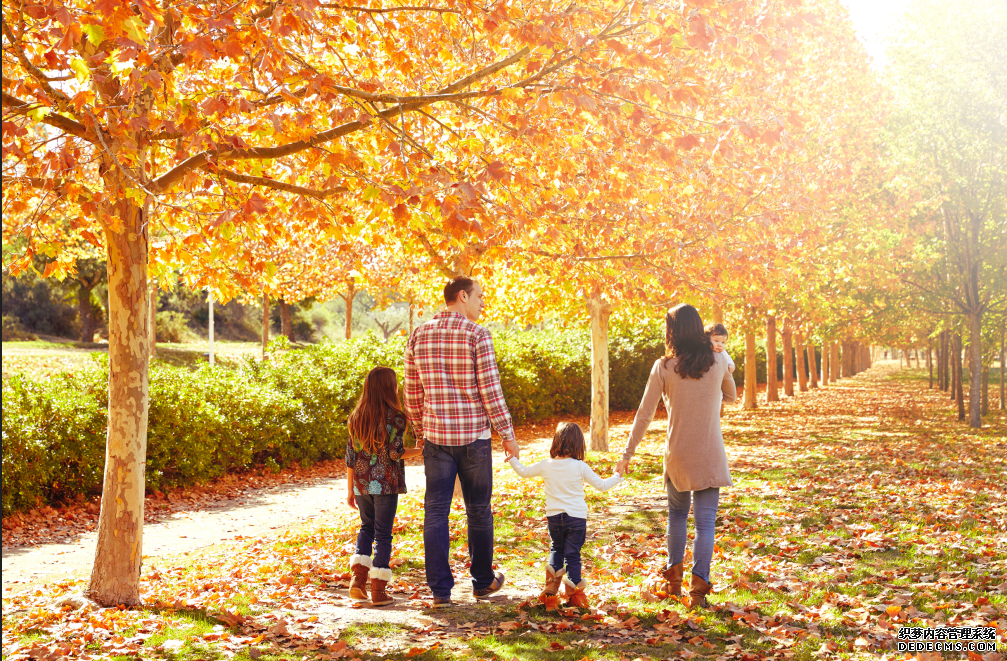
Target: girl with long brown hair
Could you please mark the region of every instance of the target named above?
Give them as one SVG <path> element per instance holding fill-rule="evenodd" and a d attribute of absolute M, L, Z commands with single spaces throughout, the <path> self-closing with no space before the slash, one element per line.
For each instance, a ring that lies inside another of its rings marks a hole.
<path fill-rule="evenodd" d="M 625 474 L 633 454 L 654 416 L 658 402 L 663 398 L 668 414 L 669 422 L 664 454 L 664 480 L 668 501 L 668 560 L 661 572 L 666 581 L 666 594 L 676 599 L 680 597 L 683 580 L 683 562 L 687 538 L 687 518 L 692 503 L 696 528 L 690 592 L 692 606 L 707 606 L 707 595 L 713 590 L 710 575 L 715 536 L 715 520 L 719 502 L 719 489 L 732 485 L 720 424 L 721 403 L 736 401 L 737 390 L 724 353 L 714 352 L 698 311 L 690 305 L 682 304 L 670 309 L 665 317 L 667 355 L 655 362 L 622 459 L 616 470 Z"/>
<path fill-rule="evenodd" d="M 406 417 L 399 399 L 397 378 L 393 369 L 381 366 L 373 368 L 366 378 L 361 396 L 348 421 L 349 437 L 346 448 L 348 505 L 358 510 L 361 521 L 355 553 L 351 560 L 350 597 L 358 601 L 371 601 L 372 605 L 383 606 L 395 601 L 385 592 L 392 575 L 390 564 L 392 533 L 399 494 L 406 492 L 404 459 L 420 455 L 420 449 L 405 449 L 404 436 L 407 426 Z M 366 594 L 370 578 L 370 597 Z"/>

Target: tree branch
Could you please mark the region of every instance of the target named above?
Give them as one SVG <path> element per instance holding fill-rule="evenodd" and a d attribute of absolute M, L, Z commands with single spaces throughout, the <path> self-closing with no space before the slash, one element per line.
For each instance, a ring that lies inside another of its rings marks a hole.
<path fill-rule="evenodd" d="M 187 159 L 153 181 L 152 188 L 153 192 L 163 192 L 173 187 L 190 171 L 201 168 L 209 161 L 222 159 L 241 160 L 266 160 L 279 158 L 297 153 L 317 146 L 362 129 L 371 122 L 369 121 L 355 120 L 319 133 L 309 138 L 277 146 L 256 148 L 208 150 Z M 531 51 L 527 46 L 509 57 L 473 73 L 427 97 L 418 97 L 415 102 L 401 103 L 378 113 L 379 117 L 386 118 L 406 112 L 410 112 L 441 99 L 446 95 L 450 95 L 519 61 Z"/>
<path fill-rule="evenodd" d="M 459 10 L 447 8 L 439 8 L 427 6 L 402 6 L 383 8 L 375 8 L 356 6 L 347 6 L 325 3 L 317 5 L 320 7 L 328 9 L 338 9 L 350 11 L 355 11 L 380 14 L 398 11 L 428 11 L 440 13 L 452 13 L 461 14 Z"/>
<path fill-rule="evenodd" d="M 245 175 L 221 168 L 211 170 L 226 179 L 240 183 L 262 186 L 286 192 L 312 197 L 321 200 L 336 194 L 348 192 L 348 188 L 340 186 L 328 189 L 312 189 L 290 184 L 264 177 Z"/>
<path fill-rule="evenodd" d="M 39 121 L 60 129 L 75 136 L 92 143 L 96 142 L 95 135 L 84 124 L 50 111 Z M 41 106 L 29 103 L 19 99 L 3 90 L 2 95 L 2 107 L 6 108 L 17 114 L 24 115 Z"/>

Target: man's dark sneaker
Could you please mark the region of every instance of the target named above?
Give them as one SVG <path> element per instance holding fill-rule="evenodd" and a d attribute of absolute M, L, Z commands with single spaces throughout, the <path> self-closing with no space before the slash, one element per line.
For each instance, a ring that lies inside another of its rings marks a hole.
<path fill-rule="evenodd" d="M 491 586 L 479 590 L 473 589 L 473 596 L 477 599 L 487 598 L 499 591 L 504 586 L 505 580 L 505 575 L 501 572 L 497 571 Z"/>
<path fill-rule="evenodd" d="M 450 597 L 440 598 L 438 597 L 434 597 L 432 605 L 432 608 L 445 608 L 450 607 L 454 605 Z"/>

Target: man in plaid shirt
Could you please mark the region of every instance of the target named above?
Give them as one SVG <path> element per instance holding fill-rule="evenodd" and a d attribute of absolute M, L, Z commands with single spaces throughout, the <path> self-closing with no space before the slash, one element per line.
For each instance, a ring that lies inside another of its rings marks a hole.
<path fill-rule="evenodd" d="M 448 521 L 457 476 L 461 486 L 467 514 L 473 597 L 485 598 L 502 589 L 505 575 L 492 569 L 494 541 L 492 507 L 491 426 L 496 428 L 509 455 L 519 455 L 511 417 L 502 393 L 491 333 L 477 323 L 483 305 L 482 292 L 478 283 L 468 277 L 457 277 L 446 286 L 444 292 L 446 308 L 414 331 L 407 344 L 405 354 L 405 409 L 417 437 L 422 442 L 426 480 L 424 536 L 426 576 L 434 598 L 434 608 L 450 606 L 454 581 L 449 558 L 450 543 Z"/>

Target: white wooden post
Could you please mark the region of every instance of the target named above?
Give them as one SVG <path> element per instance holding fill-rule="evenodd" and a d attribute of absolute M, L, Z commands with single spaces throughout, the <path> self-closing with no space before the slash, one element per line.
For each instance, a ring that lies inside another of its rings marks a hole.
<path fill-rule="evenodd" d="M 609 376 L 608 333 L 608 323 L 612 308 L 611 304 L 596 296 L 588 300 L 588 310 L 590 314 L 592 345 L 592 393 L 591 422 L 589 450 L 609 452 L 608 442 Z"/>
<path fill-rule="evenodd" d="M 212 291 L 208 291 L 209 325 L 209 365 L 213 367 L 215 362 L 214 349 L 214 315 L 213 296 Z"/>

